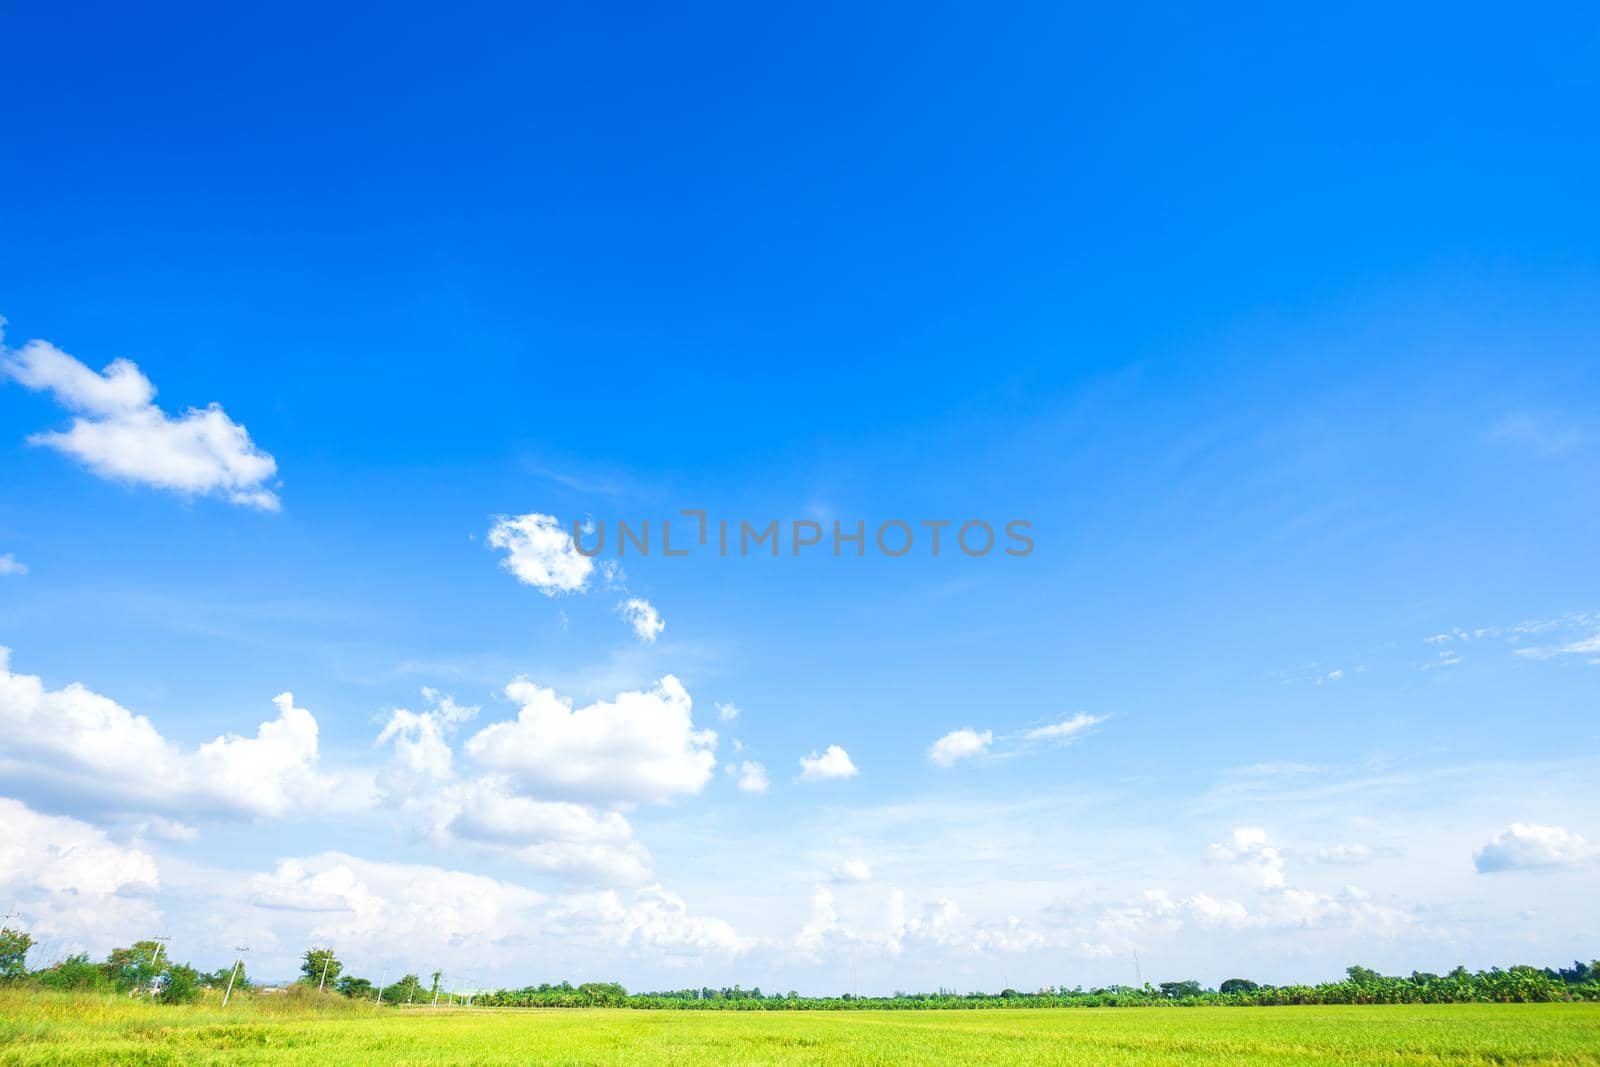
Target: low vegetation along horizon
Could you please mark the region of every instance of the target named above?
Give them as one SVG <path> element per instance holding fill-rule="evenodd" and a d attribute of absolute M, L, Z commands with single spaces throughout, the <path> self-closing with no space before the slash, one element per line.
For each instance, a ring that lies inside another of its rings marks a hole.
<path fill-rule="evenodd" d="M 1355 965 L 1340 982 L 1274 987 L 1234 978 L 1210 990 L 1193 981 L 1092 989 L 811 997 L 739 988 L 630 993 L 617 983 L 549 984 L 460 995 L 441 985 L 442 974 L 408 975 L 381 988 L 348 972 L 329 948 L 311 948 L 303 956 L 300 979 L 284 987 L 253 986 L 240 963 L 209 973 L 163 958 L 163 945 L 151 940 L 113 950 L 102 963 L 80 955 L 31 971 L 26 965 L 27 935 L 0 931 L 0 1065 L 75 1063 L 206 1064 L 330 1062 L 343 1064 L 588 1063 L 892 1063 L 1217 1064 L 1266 1061 L 1296 1064 L 1600 1063 L 1600 961 L 1563 968 L 1516 967 L 1392 977 Z"/>

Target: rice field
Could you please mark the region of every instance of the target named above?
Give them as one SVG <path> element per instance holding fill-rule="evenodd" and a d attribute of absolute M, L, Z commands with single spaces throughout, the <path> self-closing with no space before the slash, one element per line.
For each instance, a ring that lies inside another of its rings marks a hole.
<path fill-rule="evenodd" d="M 1479 1004 L 1434 1006 L 785 1012 L 376 1008 L 354 1005 L 323 1008 L 259 999 L 236 1000 L 225 1013 L 213 1003 L 175 1008 L 126 1000 L 0 992 L 0 1065 L 69 1064 L 697 1064 L 1186 1064 L 1600 1064 L 1600 1004 Z"/>

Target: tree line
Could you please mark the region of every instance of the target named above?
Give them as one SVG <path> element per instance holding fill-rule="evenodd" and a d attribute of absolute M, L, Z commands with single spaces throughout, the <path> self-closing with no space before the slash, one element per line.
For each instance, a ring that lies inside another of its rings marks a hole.
<path fill-rule="evenodd" d="M 1052 987 L 1027 993 L 1008 988 L 997 993 L 942 990 L 932 993 L 896 992 L 889 996 L 802 996 L 794 991 L 764 994 L 760 988 L 685 989 L 631 994 L 616 983 L 550 984 L 476 994 L 475 1005 L 518 1007 L 614 1007 L 695 1010 L 831 1010 L 854 1009 L 907 1010 L 985 1008 L 1161 1006 L 1242 1006 L 1600 1001 L 1600 960 L 1564 968 L 1521 966 L 1474 971 L 1461 967 L 1442 975 L 1416 971 L 1408 976 L 1387 976 L 1361 966 L 1350 967 L 1343 980 L 1310 985 L 1274 986 L 1240 978 L 1229 979 L 1210 989 L 1195 980 L 1170 981 L 1140 986 Z"/>
<path fill-rule="evenodd" d="M 1460 966 L 1444 974 L 1414 971 L 1409 976 L 1389 976 L 1359 965 L 1348 968 L 1344 979 L 1316 984 L 1271 985 L 1233 977 L 1210 989 L 1196 980 L 1177 980 L 1139 986 L 1049 987 L 1034 991 L 893 993 L 889 996 L 802 996 L 794 991 L 765 993 L 758 987 L 707 987 L 632 993 L 620 984 L 605 982 L 544 984 L 472 994 L 471 1004 L 495 1007 L 560 1008 L 597 1007 L 696 1010 L 905 1010 L 1048 1007 L 1346 1005 L 1600 1001 L 1600 960 L 1558 968 L 1519 966 L 1472 971 Z M 160 941 L 148 940 L 113 949 L 103 962 L 93 962 L 83 953 L 31 971 L 25 960 L 34 940 L 23 932 L 0 927 L 0 982 L 54 990 L 148 996 L 163 1003 L 191 1003 L 209 989 L 251 990 L 242 962 L 207 973 L 165 957 Z M 304 953 L 295 986 L 303 993 L 313 992 L 383 1005 L 460 1003 L 461 996 L 441 990 L 442 971 L 433 971 L 427 984 L 414 973 L 382 986 L 348 972 L 330 947 L 312 947 Z"/>

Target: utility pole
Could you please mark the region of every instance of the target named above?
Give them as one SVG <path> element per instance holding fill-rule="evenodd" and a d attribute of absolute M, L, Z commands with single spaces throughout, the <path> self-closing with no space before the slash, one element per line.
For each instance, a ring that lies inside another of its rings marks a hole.
<path fill-rule="evenodd" d="M 319 992 L 324 990 L 329 965 L 333 957 L 333 950 L 331 945 L 325 950 L 324 964 L 319 982 Z"/>
<path fill-rule="evenodd" d="M 385 970 L 381 972 L 380 981 L 378 985 L 377 992 L 375 999 L 375 1005 L 381 1006 L 381 999 L 387 972 Z"/>
<path fill-rule="evenodd" d="M 236 964 L 230 974 L 228 985 L 225 991 L 224 999 L 221 1007 L 226 1008 L 238 972 L 242 965 L 242 955 L 250 950 L 248 946 L 235 946 L 235 950 L 239 955 L 236 960 Z"/>
<path fill-rule="evenodd" d="M 1136 945 L 1132 946 L 1134 964 L 1135 964 L 1137 980 L 1141 989 L 1144 987 L 1144 980 L 1142 976 L 1142 970 L 1140 966 Z"/>
<path fill-rule="evenodd" d="M 158 966 L 160 957 L 165 944 L 171 940 L 170 936 L 157 935 L 151 939 L 157 943 L 157 948 L 153 956 L 152 963 L 153 967 Z"/>

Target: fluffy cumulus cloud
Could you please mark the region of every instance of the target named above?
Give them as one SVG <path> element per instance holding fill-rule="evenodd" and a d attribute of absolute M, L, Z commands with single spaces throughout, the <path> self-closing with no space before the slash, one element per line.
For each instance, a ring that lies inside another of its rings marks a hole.
<path fill-rule="evenodd" d="M 622 594 L 614 609 L 642 643 L 654 644 L 667 626 L 659 609 L 643 596 L 630 595 L 621 566 L 613 559 L 597 562 L 580 552 L 574 537 L 555 516 L 535 512 L 496 519 L 488 534 L 489 545 L 506 553 L 500 563 L 520 581 L 551 597 L 563 594 L 582 594 L 589 591 L 593 577 L 599 573 L 604 589 Z M 567 626 L 566 614 L 562 615 L 563 629 Z"/>
<path fill-rule="evenodd" d="M 821 754 L 814 752 L 799 760 L 800 771 L 799 780 L 806 782 L 814 782 L 855 777 L 860 773 L 846 751 L 838 745 L 829 745 Z"/>
<path fill-rule="evenodd" d="M 215 402 L 204 409 L 191 408 L 174 418 L 155 405 L 156 388 L 134 363 L 119 358 L 98 372 L 47 342 L 33 339 L 17 350 L 0 346 L 0 372 L 30 389 L 50 392 L 59 404 L 75 414 L 67 430 L 34 433 L 28 439 L 31 444 L 52 448 L 72 457 L 103 478 L 154 486 L 191 496 L 217 493 L 238 504 L 276 511 L 280 503 L 271 485 L 276 473 L 276 460 L 253 443 L 245 427 L 233 421 Z"/>
<path fill-rule="evenodd" d="M 13 799 L 0 797 L 0 895 L 21 914 L 22 925 L 59 952 L 70 952 L 128 935 L 128 930 L 151 927 L 156 911 L 147 896 L 160 886 L 157 864 L 148 852 L 112 842 L 102 830 L 75 819 L 42 814 Z"/>
<path fill-rule="evenodd" d="M 865 861 L 858 859 L 847 859 L 834 864 L 830 873 L 832 880 L 836 882 L 847 883 L 864 883 L 870 881 L 872 876 L 870 866 Z"/>
<path fill-rule="evenodd" d="M 576 894 L 552 903 L 547 915 L 547 933 L 571 941 L 586 941 L 625 950 L 642 957 L 690 962 L 710 957 L 730 957 L 745 952 L 757 943 L 753 939 L 741 936 L 732 925 L 721 919 L 693 914 L 681 897 L 658 885 L 648 885 L 626 898 L 613 889 L 590 894 Z"/>
<path fill-rule="evenodd" d="M 570 700 L 524 679 L 507 686 L 506 695 L 522 706 L 516 720 L 488 726 L 468 740 L 464 749 L 483 769 L 503 775 L 529 794 L 610 804 L 657 803 L 700 792 L 715 770 L 716 732 L 694 727 L 691 697 L 677 678 L 668 674 L 651 690 L 621 693 L 614 699 L 576 708 Z"/>
<path fill-rule="evenodd" d="M 647 600 L 637 597 L 632 597 L 622 602 L 618 609 L 626 622 L 631 626 L 639 640 L 652 645 L 665 628 L 665 623 L 657 609 Z"/>
<path fill-rule="evenodd" d="M 477 715 L 479 708 L 458 706 L 452 698 L 426 689 L 423 694 L 432 706 L 422 711 L 396 708 L 380 733 L 376 744 L 392 746 L 392 764 L 376 776 L 385 800 L 408 815 L 416 828 L 434 844 L 501 856 L 542 872 L 567 877 L 615 882 L 640 882 L 648 875 L 648 852 L 634 838 L 632 827 L 621 813 L 601 811 L 590 805 L 523 795 L 509 777 L 494 774 L 464 778 L 457 776 L 451 740 L 459 725 Z"/>
<path fill-rule="evenodd" d="M 394 959 L 402 952 L 405 960 L 488 963 L 524 952 L 526 940 L 538 927 L 538 907 L 545 897 L 531 889 L 492 878 L 433 866 L 376 862 L 335 851 L 280 861 L 274 870 L 251 877 L 245 888 L 246 900 L 258 910 L 293 913 L 306 941 L 336 945 L 341 956 Z"/>
<path fill-rule="evenodd" d="M 1281 851 L 1269 843 L 1264 829 L 1251 827 L 1233 829 L 1228 840 L 1210 845 L 1210 854 L 1214 860 L 1243 868 L 1250 872 L 1261 886 L 1271 888 L 1283 887 L 1285 880 L 1285 862 Z"/>
<path fill-rule="evenodd" d="M 1574 867 L 1586 864 L 1595 859 L 1596 851 L 1581 835 L 1561 827 L 1514 822 L 1509 828 L 1497 834 L 1474 855 L 1475 869 L 1482 874 L 1514 870 L 1530 870 Z"/>
<path fill-rule="evenodd" d="M 981 733 L 969 728 L 962 728 L 946 734 L 938 739 L 928 750 L 928 759 L 938 767 L 949 768 L 959 761 L 985 753 L 993 740 L 992 731 L 985 730 Z"/>
<path fill-rule="evenodd" d="M 515 860 L 531 868 L 553 874 L 610 882 L 637 883 L 648 877 L 650 855 L 636 839 L 631 825 L 623 814 L 573 802 L 541 800 L 512 793 L 503 779 L 490 777 L 463 784 L 444 793 L 435 825 L 438 840 L 506 850 Z"/>
<path fill-rule="evenodd" d="M 554 516 L 538 513 L 498 518 L 489 532 L 489 545 L 506 552 L 501 564 L 522 582 L 534 587 L 547 596 L 583 592 L 587 588 L 595 568 L 591 559 L 578 552 L 571 535 Z"/>
<path fill-rule="evenodd" d="M 380 783 L 391 792 L 405 792 L 415 786 L 449 778 L 453 772 L 453 753 L 450 738 L 459 725 L 472 719 L 480 712 L 480 707 L 458 705 L 452 697 L 424 687 L 421 694 L 432 707 L 419 712 L 397 707 L 391 714 L 375 742 L 377 746 L 392 744 L 394 757 L 392 766 L 380 775 Z"/>
<path fill-rule="evenodd" d="M 0 577 L 9 576 L 19 576 L 28 574 L 28 567 L 16 559 L 13 553 L 0 554 Z"/>
<path fill-rule="evenodd" d="M 291 693 L 276 696 L 277 717 L 261 723 L 252 737 L 228 734 L 186 752 L 162 736 L 148 719 L 76 683 L 51 691 L 38 676 L 11 673 L 8 650 L 0 647 L 0 733 L 8 739 L 0 757 L 0 778 L 56 788 L 124 810 L 172 810 L 253 816 L 279 816 L 322 806 L 333 794 L 337 781 L 319 771 L 317 722 L 309 711 L 294 706 Z"/>
<path fill-rule="evenodd" d="M 764 765 L 760 762 L 746 760 L 741 763 L 738 769 L 737 787 L 740 791 L 748 793 L 766 793 L 770 786 L 770 778 Z"/>
<path fill-rule="evenodd" d="M 719 720 L 725 722 L 733 721 L 739 718 L 741 710 L 735 703 L 719 703 L 714 704 Z"/>
<path fill-rule="evenodd" d="M 155 860 L 146 852 L 113 844 L 101 830 L 75 819 L 41 814 L 14 799 L 0 797 L 0 890 L 36 889 L 91 898 L 109 896 L 126 889 L 157 889 L 159 881 Z"/>

